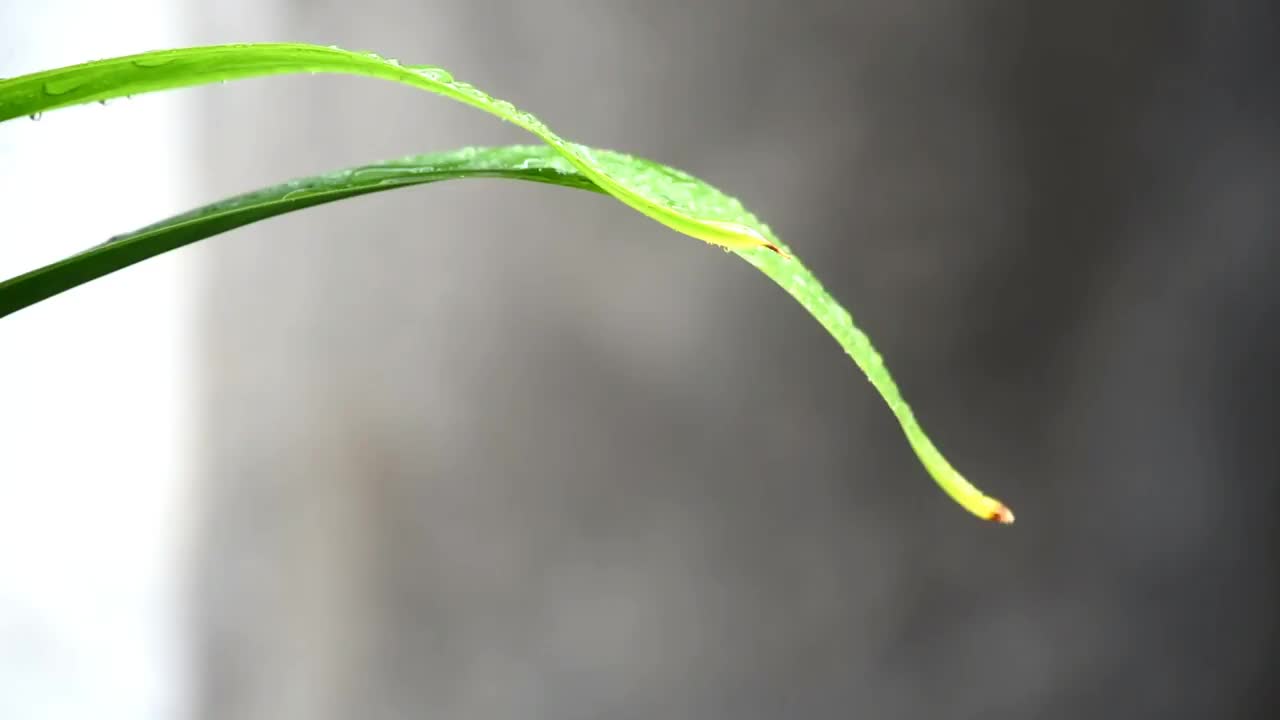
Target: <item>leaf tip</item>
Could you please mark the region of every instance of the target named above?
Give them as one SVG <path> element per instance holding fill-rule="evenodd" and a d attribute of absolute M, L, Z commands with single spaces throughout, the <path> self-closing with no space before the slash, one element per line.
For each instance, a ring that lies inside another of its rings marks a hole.
<path fill-rule="evenodd" d="M 1006 506 L 1002 503 L 997 503 L 995 509 L 993 509 L 986 519 L 1006 525 L 1012 525 L 1015 521 L 1015 516 L 1011 509 Z"/>

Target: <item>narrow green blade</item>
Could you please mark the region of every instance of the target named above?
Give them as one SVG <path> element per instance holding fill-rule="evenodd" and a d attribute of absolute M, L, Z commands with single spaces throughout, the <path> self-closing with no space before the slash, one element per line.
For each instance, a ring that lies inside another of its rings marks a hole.
<path fill-rule="evenodd" d="M 546 183 L 604 193 L 566 159 L 547 146 L 514 146 L 497 148 L 474 148 L 409 157 L 288 182 L 211 204 L 124 235 L 50 265 L 0 283 L 0 317 L 107 274 L 162 253 L 241 226 L 289 212 L 358 195 L 450 179 L 493 177 Z M 785 260 L 774 254 L 748 250 L 738 253 L 773 279 L 818 319 L 864 371 L 897 416 L 911 444 L 935 481 L 964 507 L 984 518 L 1012 522 L 1012 514 L 1004 505 L 975 489 L 949 465 L 923 432 L 867 337 L 854 326 L 850 317 L 797 259 Z M 773 237 L 769 230 L 733 199 L 685 173 L 646 160 L 599 149 L 591 153 L 608 172 L 681 208 L 695 207 L 707 217 L 754 227 L 765 237 Z"/>
<path fill-rule="evenodd" d="M 559 154 L 545 146 L 515 146 L 490 148 L 475 148 L 413 156 L 291 181 L 219 201 L 112 238 L 99 245 L 27 273 L 0 282 L 0 318 L 88 282 L 147 259 L 215 235 L 274 216 L 369 193 L 453 179 L 493 177 L 539 182 L 603 192 Z"/>
<path fill-rule="evenodd" d="M 302 73 L 355 75 L 393 81 L 438 94 L 492 114 L 525 129 L 556 150 L 594 183 L 632 208 L 686 235 L 733 249 L 765 247 L 782 254 L 783 250 L 747 226 L 716 221 L 682 212 L 611 175 L 592 157 L 591 149 L 563 140 L 541 121 L 504 100 L 494 98 L 468 83 L 456 80 L 447 70 L 432 66 L 406 66 L 374 54 L 313 45 L 272 43 L 211 46 L 157 51 L 91 62 L 0 81 L 0 122 L 23 116 L 34 116 L 60 108 L 143 93 L 265 76 Z"/>
<path fill-rule="evenodd" d="M 93 62 L 0 81 L 0 121 L 86 103 L 142 93 L 271 75 L 309 73 L 350 74 L 399 82 L 470 105 L 523 128 L 542 140 L 547 148 L 508 148 L 429 156 L 298 181 L 203 208 L 118 238 L 52 265 L 0 283 L 0 317 L 62 291 L 153 256 L 240 225 L 296 209 L 387 188 L 460 177 L 495 176 L 547 182 L 603 192 L 678 232 L 732 250 L 778 283 L 823 325 L 860 367 L 894 412 L 915 452 L 941 487 L 966 509 L 983 518 L 1010 523 L 1014 517 L 1005 505 L 982 494 L 953 469 L 923 432 L 876 350 L 844 310 L 776 237 L 737 202 L 681 171 L 626 156 L 594 150 L 566 141 L 532 115 L 495 98 L 433 66 L 406 66 L 378 55 L 303 44 L 243 44 L 164 50 Z M 377 175 L 378 185 L 364 182 Z"/>

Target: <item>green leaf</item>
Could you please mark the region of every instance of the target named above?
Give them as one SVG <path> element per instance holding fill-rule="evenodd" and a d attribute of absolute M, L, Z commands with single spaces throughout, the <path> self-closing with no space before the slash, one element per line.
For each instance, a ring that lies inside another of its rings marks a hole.
<path fill-rule="evenodd" d="M 548 183 L 605 193 L 678 232 L 730 249 L 766 274 L 810 312 L 849 354 L 886 401 L 920 460 L 942 489 L 978 517 L 1008 523 L 1014 519 L 1007 507 L 977 490 L 949 464 L 924 433 L 877 352 L 849 315 L 770 231 L 735 200 L 686 173 L 645 160 L 603 150 L 595 150 L 563 140 L 533 116 L 492 97 L 433 66 L 405 66 L 373 54 L 296 44 L 218 46 L 161 51 L 100 61 L 0 81 L 0 121 L 65 107 L 128 95 L 237 79 L 289 73 L 343 73 L 391 80 L 437 93 L 496 115 L 531 132 L 546 146 L 472 149 L 407 158 L 294 181 L 210 205 L 116 238 L 63 260 L 0 283 L 0 317 L 131 264 L 239 226 L 287 212 L 385 189 L 466 177 L 500 177 Z"/>
<path fill-rule="evenodd" d="M 436 93 L 484 111 L 527 130 L 558 151 L 582 173 L 623 203 L 679 232 L 729 248 L 767 247 L 778 252 L 782 250 L 758 235 L 752 228 L 691 216 L 672 209 L 659 198 L 649 197 L 609 176 L 591 156 L 591 150 L 562 139 L 537 118 L 506 101 L 494 98 L 468 83 L 455 80 L 449 72 L 435 66 L 405 66 L 379 55 L 304 44 L 243 44 L 164 50 L 92 62 L 28 75 L 0 82 L 0 122 L 23 116 L 34 116 L 59 108 L 149 92 L 272 75 L 305 73 L 316 74 L 347 74 L 389 80 Z"/>
<path fill-rule="evenodd" d="M 418 155 L 295 180 L 228 198 L 126 233 L 64 259 L 0 283 L 0 318 L 83 284 L 139 262 L 195 242 L 264 219 L 318 205 L 374 192 L 453 179 L 494 177 L 553 184 L 604 193 L 551 148 L 544 146 L 514 146 L 490 148 L 468 148 L 447 152 Z M 606 160 L 614 164 L 654 165 L 640 160 L 598 151 Z"/>

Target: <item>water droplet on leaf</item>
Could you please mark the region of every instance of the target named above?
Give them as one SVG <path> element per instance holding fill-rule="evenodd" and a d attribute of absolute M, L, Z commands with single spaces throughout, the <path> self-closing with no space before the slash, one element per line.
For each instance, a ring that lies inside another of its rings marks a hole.
<path fill-rule="evenodd" d="M 74 78 L 61 78 L 46 81 L 43 85 L 43 91 L 46 95 L 53 96 L 63 95 L 80 87 L 83 83 L 82 79 Z"/>
<path fill-rule="evenodd" d="M 133 63 L 136 67 L 143 68 L 151 68 L 164 66 L 174 61 L 176 57 L 147 57 L 135 59 Z"/>

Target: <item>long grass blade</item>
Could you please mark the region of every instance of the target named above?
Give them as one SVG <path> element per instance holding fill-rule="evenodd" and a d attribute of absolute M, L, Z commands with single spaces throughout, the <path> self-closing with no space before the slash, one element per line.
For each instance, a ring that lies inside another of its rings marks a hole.
<path fill-rule="evenodd" d="M 606 172 L 587 148 L 564 140 L 536 117 L 463 81 L 455 80 L 450 72 L 436 66 L 408 66 L 375 54 L 307 44 L 266 43 L 210 46 L 157 51 L 97 61 L 27 75 L 0 82 L 0 122 L 24 116 L 35 116 L 60 108 L 151 92 L 266 76 L 304 73 L 354 75 L 393 81 L 440 95 L 476 108 L 525 129 L 556 150 L 595 184 L 637 211 L 686 235 L 731 249 L 766 248 L 785 256 L 785 250 L 746 226 L 707 219 L 675 209 L 658 197 L 649 196 Z"/>
<path fill-rule="evenodd" d="M 514 146 L 497 148 L 469 148 L 451 152 L 420 155 L 292 181 L 220 201 L 116 237 L 76 255 L 0 283 L 0 317 L 140 261 L 235 228 L 289 212 L 368 193 L 452 179 L 491 177 L 546 183 L 597 192 L 606 192 L 549 146 Z M 851 318 L 797 259 L 785 260 L 774 254 L 740 249 L 738 253 L 784 288 L 826 328 L 866 374 L 898 419 L 913 449 L 939 485 L 966 509 L 983 518 L 1009 523 L 1014 517 L 1005 505 L 982 494 L 953 469 L 924 433 L 870 341 L 853 323 Z M 705 183 L 682 172 L 647 160 L 597 149 L 591 156 L 612 176 L 661 197 L 677 208 L 696 208 L 701 216 L 751 227 L 763 237 L 773 239 L 773 233 L 732 198 Z"/>

